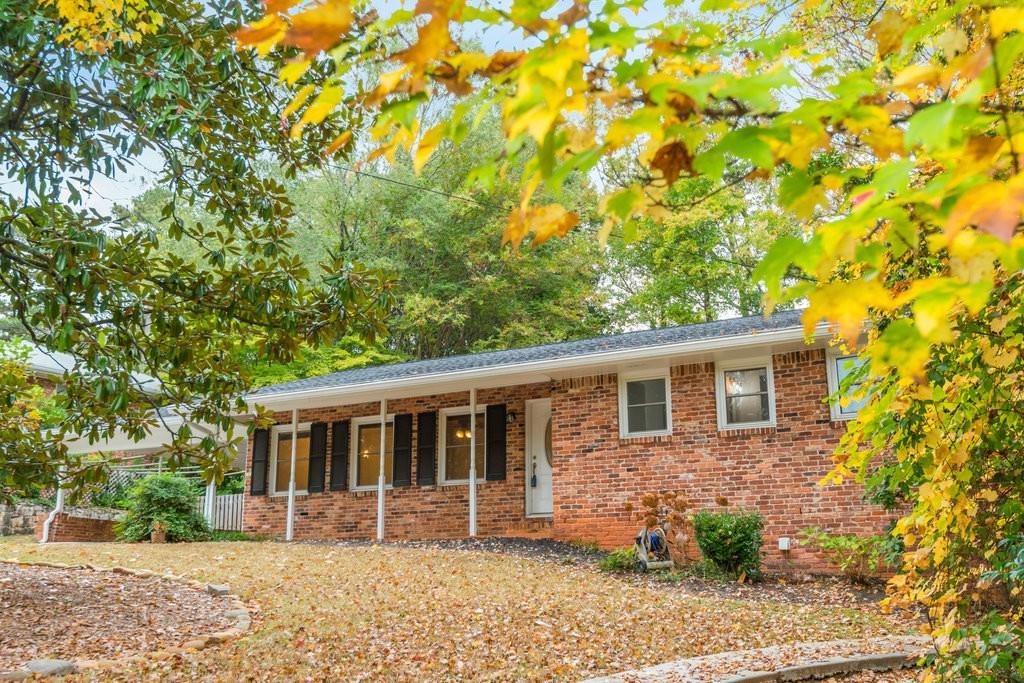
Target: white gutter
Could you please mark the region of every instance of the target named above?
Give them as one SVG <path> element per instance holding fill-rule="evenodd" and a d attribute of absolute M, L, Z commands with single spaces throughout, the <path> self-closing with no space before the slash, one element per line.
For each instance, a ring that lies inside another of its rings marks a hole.
<path fill-rule="evenodd" d="M 802 325 L 778 330 L 641 347 L 597 352 L 562 358 L 523 362 L 453 371 L 439 372 L 416 376 L 367 381 L 335 387 L 321 387 L 261 395 L 251 394 L 243 398 L 250 407 L 260 405 L 268 407 L 306 397 L 317 397 L 328 400 L 368 390 L 379 392 L 394 388 L 409 389 L 444 381 L 486 378 L 522 373 L 572 369 L 600 363 L 633 362 L 669 356 L 801 341 L 805 339 Z M 815 326 L 814 335 L 827 332 L 828 325 L 824 323 Z"/>
<path fill-rule="evenodd" d="M 58 484 L 56 494 L 55 507 L 44 522 L 40 543 L 44 544 L 49 541 L 50 529 L 52 524 L 58 515 L 62 513 L 64 509 L 64 489 L 58 477 Z M 58 476 L 60 477 L 63 473 L 61 472 Z"/>

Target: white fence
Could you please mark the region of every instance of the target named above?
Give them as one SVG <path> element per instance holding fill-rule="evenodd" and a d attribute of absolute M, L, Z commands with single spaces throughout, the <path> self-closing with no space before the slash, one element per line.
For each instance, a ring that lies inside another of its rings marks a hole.
<path fill-rule="evenodd" d="M 243 502 L 244 494 L 215 495 L 211 528 L 218 530 L 231 530 L 242 531 Z M 204 509 L 206 497 L 204 496 L 196 502 L 201 513 Z"/>

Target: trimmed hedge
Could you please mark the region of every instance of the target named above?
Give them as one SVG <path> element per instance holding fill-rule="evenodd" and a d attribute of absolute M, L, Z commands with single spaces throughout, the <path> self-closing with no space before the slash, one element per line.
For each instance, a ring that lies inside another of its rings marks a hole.
<path fill-rule="evenodd" d="M 760 513 L 749 511 L 725 511 L 717 512 L 705 510 L 695 513 L 692 518 L 697 545 L 706 559 L 733 577 L 744 575 L 748 578 L 755 578 L 760 571 L 761 561 L 762 532 L 764 527 L 764 521 Z"/>

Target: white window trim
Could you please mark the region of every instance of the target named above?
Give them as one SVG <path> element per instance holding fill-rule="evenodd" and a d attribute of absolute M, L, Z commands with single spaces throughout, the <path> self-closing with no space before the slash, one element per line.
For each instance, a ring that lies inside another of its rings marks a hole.
<path fill-rule="evenodd" d="M 715 362 L 715 389 L 716 409 L 718 421 L 718 430 L 725 431 L 769 427 L 776 427 L 776 414 L 775 391 L 773 373 L 773 356 L 760 356 L 733 360 Z M 726 396 L 724 377 L 726 371 L 766 368 L 769 404 L 769 420 L 729 424 L 727 421 Z"/>
<path fill-rule="evenodd" d="M 653 370 L 641 371 L 618 374 L 619 433 L 621 438 L 629 438 L 671 435 L 673 422 L 672 403 L 672 387 L 669 367 Z M 634 381 L 652 380 L 650 379 L 663 379 L 665 383 L 666 407 L 666 428 L 662 430 L 653 430 L 633 432 L 628 431 L 628 420 L 627 383 Z"/>
<path fill-rule="evenodd" d="M 841 408 L 840 401 L 838 394 L 840 387 L 837 364 L 838 360 L 857 356 L 857 354 L 845 354 L 837 353 L 834 349 L 829 349 L 826 354 L 826 372 L 828 385 L 830 416 L 833 421 L 848 421 L 858 418 L 859 411 L 844 413 Z"/>
<path fill-rule="evenodd" d="M 272 426 L 271 432 L 271 455 L 269 467 L 269 492 L 272 497 L 285 497 L 289 494 L 287 490 L 280 492 L 276 492 L 276 478 L 278 446 L 279 438 L 281 434 L 291 434 L 293 426 L 289 423 Z M 309 432 L 311 429 L 311 422 L 306 422 L 297 424 L 296 432 L 301 433 L 304 431 Z M 308 495 L 308 489 L 296 489 L 295 495 Z"/>
<path fill-rule="evenodd" d="M 375 491 L 379 488 L 377 482 L 371 485 L 357 486 L 358 446 L 359 426 L 364 425 L 380 425 L 380 414 L 371 416 L 352 418 L 350 422 L 351 426 L 350 430 L 349 485 L 349 491 Z M 385 423 L 393 425 L 394 413 L 388 413 L 385 418 Z M 385 490 L 393 489 L 392 483 L 385 483 Z"/>
<path fill-rule="evenodd" d="M 470 415 L 470 405 L 445 408 L 440 410 L 441 420 L 439 427 L 439 450 L 438 477 L 439 485 L 445 486 L 458 485 L 469 485 L 469 478 L 448 480 L 446 476 L 446 445 L 447 419 L 451 416 Z M 487 427 L 486 418 L 486 404 L 476 404 L 477 413 L 482 413 L 483 421 L 484 441 L 482 445 L 484 450 L 484 472 L 477 472 L 477 484 L 484 483 L 486 479 L 486 463 L 487 459 L 486 448 L 486 431 Z"/>

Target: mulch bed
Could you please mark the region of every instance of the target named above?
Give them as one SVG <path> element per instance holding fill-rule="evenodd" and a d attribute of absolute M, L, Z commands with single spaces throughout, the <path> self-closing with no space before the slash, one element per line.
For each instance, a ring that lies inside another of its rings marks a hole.
<path fill-rule="evenodd" d="M 0 671 L 12 670 L 33 659 L 110 659 L 179 645 L 193 637 L 227 628 L 232 622 L 223 615 L 229 608 L 228 601 L 178 583 L 158 578 L 142 578 L 117 573 L 84 569 L 67 569 L 0 563 Z"/>

